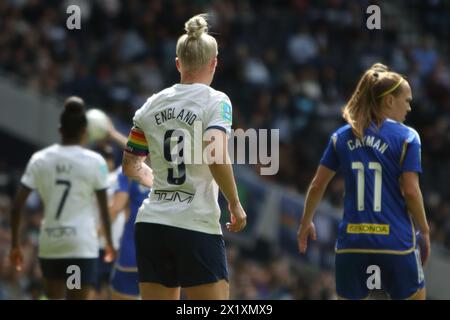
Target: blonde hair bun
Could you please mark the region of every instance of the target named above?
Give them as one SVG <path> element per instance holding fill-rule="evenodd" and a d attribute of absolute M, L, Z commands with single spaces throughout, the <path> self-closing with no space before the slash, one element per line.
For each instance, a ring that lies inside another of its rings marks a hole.
<path fill-rule="evenodd" d="M 200 38 L 205 32 L 207 34 L 208 29 L 208 25 L 206 20 L 205 18 L 205 14 L 201 14 L 195 16 L 188 20 L 185 24 L 185 30 L 188 37 L 196 39 Z"/>
<path fill-rule="evenodd" d="M 182 65 L 184 71 L 193 71 L 198 70 L 203 67 L 214 58 L 217 56 L 218 52 L 216 39 L 207 33 L 208 27 L 207 20 L 208 14 L 203 13 L 190 18 L 185 24 L 185 29 L 186 33 L 180 36 L 177 42 L 176 49 L 176 54 Z"/>

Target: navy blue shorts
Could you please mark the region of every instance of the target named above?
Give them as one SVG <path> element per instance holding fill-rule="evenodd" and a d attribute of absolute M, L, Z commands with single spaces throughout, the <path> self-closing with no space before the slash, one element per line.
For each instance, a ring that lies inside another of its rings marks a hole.
<path fill-rule="evenodd" d="M 364 299 L 368 297 L 371 289 L 382 289 L 389 295 L 391 299 L 408 299 L 425 286 L 424 276 L 419 252 L 417 249 L 411 253 L 405 255 L 385 254 L 353 253 L 344 253 L 336 254 L 336 288 L 338 296 L 347 299 Z M 375 269 L 379 270 L 380 288 L 373 287 L 376 283 L 374 276 L 376 272 Z"/>
<path fill-rule="evenodd" d="M 222 235 L 209 234 L 175 227 L 150 223 L 136 223 L 135 235 L 136 254 L 139 278 L 139 282 L 148 282 L 157 283 L 169 287 L 191 287 L 216 282 L 223 279 L 228 280 L 227 262 L 224 241 Z"/>
<path fill-rule="evenodd" d="M 68 277 L 74 273 L 72 272 L 68 271 L 68 267 L 72 265 L 78 266 L 80 269 L 80 281 L 81 285 L 89 285 L 94 286 L 97 281 L 98 269 L 97 262 L 97 258 L 66 258 L 61 259 L 39 258 L 40 265 L 44 278 L 52 280 L 62 280 L 66 281 Z"/>
<path fill-rule="evenodd" d="M 95 285 L 95 290 L 100 291 L 103 284 L 108 284 L 110 281 L 112 269 L 114 265 L 114 261 L 109 263 L 104 261 L 105 252 L 104 248 L 99 250 L 99 255 L 97 265 L 98 271 L 97 275 L 98 275 Z"/>
<path fill-rule="evenodd" d="M 140 293 L 139 292 L 139 279 L 137 270 L 135 271 L 129 271 L 116 265 L 112 271 L 111 286 L 112 291 L 120 295 L 127 296 L 131 298 L 138 298 Z"/>

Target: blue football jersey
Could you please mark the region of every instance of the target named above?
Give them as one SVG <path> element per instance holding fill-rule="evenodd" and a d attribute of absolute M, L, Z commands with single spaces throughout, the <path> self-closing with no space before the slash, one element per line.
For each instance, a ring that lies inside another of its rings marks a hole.
<path fill-rule="evenodd" d="M 413 129 L 393 120 L 386 119 L 378 129 L 373 125 L 366 130 L 362 139 L 357 139 L 349 125 L 343 126 L 333 133 L 322 157 L 320 163 L 334 171 L 338 171 L 343 174 L 345 181 L 344 216 L 339 226 L 336 253 L 357 252 L 364 252 L 405 254 L 414 250 L 416 241 L 414 227 L 401 191 L 399 180 L 403 172 L 414 172 L 421 173 L 421 149 L 420 138 L 417 132 Z"/>
<path fill-rule="evenodd" d="M 129 194 L 130 215 L 125 224 L 121 240 L 118 261 L 118 265 L 123 268 L 136 268 L 136 263 L 134 239 L 134 225 L 138 211 L 143 202 L 147 197 L 150 190 L 135 181 L 132 181 L 120 171 L 118 178 L 118 186 L 115 192 L 125 192 Z"/>

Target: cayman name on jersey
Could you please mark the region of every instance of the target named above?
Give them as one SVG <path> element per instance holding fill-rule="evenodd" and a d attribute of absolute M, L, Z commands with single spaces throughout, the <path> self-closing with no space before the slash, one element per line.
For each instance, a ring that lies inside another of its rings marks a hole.
<path fill-rule="evenodd" d="M 389 145 L 380 139 L 373 137 L 375 136 L 365 135 L 362 140 L 358 139 L 359 138 L 353 139 L 351 139 L 347 141 L 347 145 L 350 151 L 353 151 L 354 149 L 366 146 L 367 147 L 371 147 L 377 150 L 381 153 L 384 154 L 384 152 L 388 149 Z"/>

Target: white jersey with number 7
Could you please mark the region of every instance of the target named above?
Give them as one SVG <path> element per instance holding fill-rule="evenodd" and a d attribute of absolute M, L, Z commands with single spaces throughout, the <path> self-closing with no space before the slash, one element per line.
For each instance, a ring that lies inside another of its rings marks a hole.
<path fill-rule="evenodd" d="M 102 156 L 92 151 L 77 145 L 66 146 L 55 144 L 35 153 L 30 160 L 20 182 L 28 188 L 35 189 L 39 194 L 44 206 L 44 214 L 39 239 L 39 258 L 98 258 L 98 241 L 96 223 L 96 216 L 98 212 L 95 191 L 108 188 L 108 171 L 106 163 Z"/>

